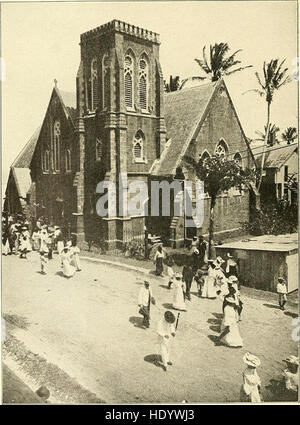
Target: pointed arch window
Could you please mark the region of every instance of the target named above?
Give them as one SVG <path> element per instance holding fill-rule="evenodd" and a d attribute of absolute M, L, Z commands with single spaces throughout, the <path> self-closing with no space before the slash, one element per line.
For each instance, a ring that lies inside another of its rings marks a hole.
<path fill-rule="evenodd" d="M 234 158 L 233 158 L 236 163 L 242 168 L 243 167 L 243 163 L 241 154 L 239 153 L 235 153 Z"/>
<path fill-rule="evenodd" d="M 50 153 L 49 149 L 47 149 L 43 152 L 42 161 L 42 168 L 44 172 L 49 172 L 50 170 Z"/>
<path fill-rule="evenodd" d="M 91 111 L 95 111 L 98 105 L 98 99 L 99 101 L 98 94 L 99 89 L 98 84 L 98 67 L 97 60 L 98 59 L 94 58 L 91 63 Z"/>
<path fill-rule="evenodd" d="M 53 167 L 55 172 L 59 172 L 60 170 L 60 146 L 61 132 L 60 123 L 59 121 L 55 121 L 53 129 Z"/>
<path fill-rule="evenodd" d="M 228 151 L 228 147 L 226 143 L 222 138 L 216 147 L 215 150 L 215 155 L 225 158 L 228 154 L 229 150 Z"/>
<path fill-rule="evenodd" d="M 140 131 L 138 131 L 135 136 L 133 146 L 133 153 L 134 161 L 137 162 L 143 162 L 145 161 L 144 154 L 144 147 L 145 139 L 143 133 Z"/>
<path fill-rule="evenodd" d="M 66 165 L 65 163 L 66 168 L 66 172 L 71 172 L 71 151 L 70 149 L 66 149 L 65 156 Z"/>
<path fill-rule="evenodd" d="M 107 108 L 109 106 L 110 90 L 110 65 L 109 56 L 110 55 L 106 54 L 103 56 L 102 65 L 102 85 L 103 101 L 103 105 L 102 103 L 103 108 Z"/>
<path fill-rule="evenodd" d="M 103 150 L 102 149 L 102 141 L 100 139 L 96 139 L 96 160 L 99 161 L 102 159 Z"/>
<path fill-rule="evenodd" d="M 129 108 L 133 108 L 133 104 L 134 92 L 133 87 L 134 87 L 133 83 L 134 75 L 133 71 L 134 65 L 134 61 L 132 56 L 129 52 L 125 57 L 124 66 L 124 81 L 125 99 L 125 103 L 128 109 Z"/>
<path fill-rule="evenodd" d="M 142 111 L 143 112 L 149 111 L 148 110 L 148 90 L 149 86 L 148 79 L 148 62 L 145 55 L 143 55 L 139 62 L 139 104 Z"/>
<path fill-rule="evenodd" d="M 210 158 L 210 154 L 206 151 L 204 151 L 201 156 L 201 160 L 204 162 L 206 160 Z"/>

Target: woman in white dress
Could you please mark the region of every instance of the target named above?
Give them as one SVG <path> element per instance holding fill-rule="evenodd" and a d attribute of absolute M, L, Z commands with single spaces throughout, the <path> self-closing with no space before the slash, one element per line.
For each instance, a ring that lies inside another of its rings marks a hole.
<path fill-rule="evenodd" d="M 215 270 L 212 266 L 212 264 L 211 263 L 208 267 L 206 283 L 206 291 L 205 296 L 206 298 L 215 299 L 217 295 L 217 275 Z"/>
<path fill-rule="evenodd" d="M 243 357 L 243 361 L 247 366 L 243 374 L 243 384 L 241 388 L 241 402 L 251 402 L 256 403 L 262 401 L 260 393 L 261 382 L 260 378 L 257 373 L 256 369 L 260 366 L 260 359 L 251 353 L 247 352 Z"/>
<path fill-rule="evenodd" d="M 238 318 L 236 302 L 235 298 L 231 296 L 227 296 L 224 300 L 223 308 L 224 314 L 223 319 L 221 325 L 221 333 L 219 337 L 219 341 L 224 343 L 226 345 L 232 347 L 243 347 L 243 341 L 240 334 L 238 324 Z"/>
<path fill-rule="evenodd" d="M 186 307 L 184 299 L 185 285 L 185 284 L 182 280 L 182 276 L 178 273 L 175 274 L 175 279 L 173 283 L 173 308 L 178 310 L 185 311 L 186 311 Z"/>
<path fill-rule="evenodd" d="M 70 246 L 70 251 L 72 256 L 71 263 L 76 269 L 76 271 L 81 271 L 79 254 L 80 252 L 80 250 L 78 246 L 77 246 L 75 241 L 72 241 L 71 248 Z"/>
<path fill-rule="evenodd" d="M 69 278 L 73 276 L 76 270 L 74 266 L 71 263 L 72 257 L 72 253 L 71 253 L 69 248 L 67 247 L 65 247 L 62 252 L 61 255 L 61 259 L 62 263 L 63 271 L 64 276 Z"/>

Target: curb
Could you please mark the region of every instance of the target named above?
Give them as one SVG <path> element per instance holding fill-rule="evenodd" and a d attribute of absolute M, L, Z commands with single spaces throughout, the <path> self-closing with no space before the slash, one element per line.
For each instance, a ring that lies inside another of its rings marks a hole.
<path fill-rule="evenodd" d="M 119 267 L 125 269 L 143 274 L 148 276 L 152 274 L 152 270 L 147 269 L 145 268 L 133 266 L 122 263 L 109 260 L 99 259 L 91 257 L 84 256 L 80 256 L 80 260 L 86 260 L 91 262 L 100 263 L 112 266 Z M 154 276 L 152 277 L 158 278 L 161 276 L 152 275 Z"/>

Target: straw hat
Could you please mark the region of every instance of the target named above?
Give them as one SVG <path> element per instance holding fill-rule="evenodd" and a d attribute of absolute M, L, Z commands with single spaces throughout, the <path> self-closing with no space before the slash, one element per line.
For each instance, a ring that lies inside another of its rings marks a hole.
<path fill-rule="evenodd" d="M 231 275 L 230 277 L 229 275 L 228 282 L 230 284 L 234 283 L 238 281 L 237 277 L 233 275 Z"/>
<path fill-rule="evenodd" d="M 182 275 L 180 273 L 176 272 L 175 274 L 175 278 L 178 280 L 182 278 Z"/>
<path fill-rule="evenodd" d="M 165 312 L 164 315 L 165 320 L 169 323 L 171 323 L 171 324 L 175 322 L 175 317 L 173 313 L 172 312 L 168 310 L 168 311 Z"/>
<path fill-rule="evenodd" d="M 221 258 L 223 257 L 218 256 L 216 259 L 216 262 L 220 263 L 218 264 L 220 265 L 224 263 L 225 261 Z"/>
<path fill-rule="evenodd" d="M 299 366 L 299 358 L 295 356 L 291 355 L 287 357 L 284 361 L 287 363 L 294 364 L 298 366 Z"/>
<path fill-rule="evenodd" d="M 282 277 L 278 277 L 278 282 L 281 283 L 286 283 L 286 280 Z"/>
<path fill-rule="evenodd" d="M 248 352 L 243 356 L 243 361 L 249 366 L 256 368 L 260 366 L 261 362 L 259 358 L 256 356 Z"/>
<path fill-rule="evenodd" d="M 198 255 L 199 254 L 199 250 L 195 248 L 193 252 L 193 253 Z"/>

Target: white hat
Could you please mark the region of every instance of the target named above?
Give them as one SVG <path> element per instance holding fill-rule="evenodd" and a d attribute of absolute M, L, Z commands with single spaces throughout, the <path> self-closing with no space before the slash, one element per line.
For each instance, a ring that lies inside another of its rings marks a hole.
<path fill-rule="evenodd" d="M 221 258 L 223 257 L 218 256 L 216 259 L 216 260 L 220 265 L 224 263 L 225 261 Z"/>
<path fill-rule="evenodd" d="M 177 279 L 181 279 L 182 275 L 180 273 L 176 272 L 175 274 L 175 278 Z"/>
<path fill-rule="evenodd" d="M 295 364 L 299 366 L 299 358 L 295 356 L 291 355 L 289 356 L 284 360 L 286 363 Z"/>
<path fill-rule="evenodd" d="M 196 254 L 199 254 L 199 250 L 195 248 L 193 252 Z"/>
<path fill-rule="evenodd" d="M 230 277 L 229 275 L 228 282 L 229 283 L 233 283 L 238 281 L 237 277 L 233 275 L 231 275 Z"/>
<path fill-rule="evenodd" d="M 248 352 L 243 356 L 243 360 L 246 364 L 255 368 L 260 366 L 261 362 L 259 358 L 256 356 Z"/>

